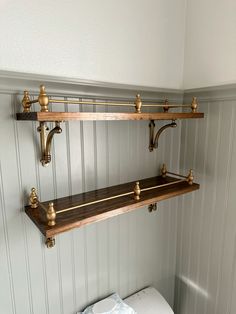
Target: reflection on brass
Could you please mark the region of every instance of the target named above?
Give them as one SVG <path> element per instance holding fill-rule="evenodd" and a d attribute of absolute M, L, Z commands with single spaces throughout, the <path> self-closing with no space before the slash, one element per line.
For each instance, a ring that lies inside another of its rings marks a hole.
<path fill-rule="evenodd" d="M 55 122 L 55 127 L 47 134 L 47 132 L 49 129 L 46 124 L 45 122 L 40 122 L 38 129 L 37 129 L 40 134 L 41 154 L 41 160 L 40 160 L 43 166 L 48 166 L 51 160 L 51 145 L 54 134 L 59 134 L 63 131 L 62 130 L 60 126 L 60 122 Z"/>
<path fill-rule="evenodd" d="M 154 204 L 150 204 L 148 207 L 148 211 L 150 212 L 158 210 L 157 209 L 157 203 L 152 203 Z"/>
<path fill-rule="evenodd" d="M 167 168 L 165 163 L 164 163 L 161 169 L 161 174 L 163 178 L 165 178 L 167 173 Z"/>
<path fill-rule="evenodd" d="M 194 177 L 192 168 L 191 170 L 190 168 L 189 173 L 187 177 L 187 181 L 189 184 L 190 185 L 194 184 L 193 183 Z"/>
<path fill-rule="evenodd" d="M 197 98 L 195 97 L 193 97 L 191 105 L 191 108 L 193 113 L 197 112 L 198 103 L 197 102 Z"/>
<path fill-rule="evenodd" d="M 23 112 L 30 112 L 31 105 L 30 103 L 29 92 L 25 90 L 24 93 L 24 95 L 22 101 L 22 105 L 24 109 Z"/>
<path fill-rule="evenodd" d="M 134 198 L 135 200 L 139 200 L 140 198 L 141 191 L 138 180 L 135 184 L 134 191 Z"/>
<path fill-rule="evenodd" d="M 141 113 L 142 102 L 140 94 L 137 94 L 136 97 L 135 101 L 135 105 L 136 113 Z"/>
<path fill-rule="evenodd" d="M 169 108 L 169 103 L 167 99 L 166 99 L 164 103 L 164 104 L 163 108 L 164 112 L 168 112 L 170 107 Z"/>
<path fill-rule="evenodd" d="M 30 204 L 31 208 L 37 208 L 38 206 L 38 197 L 36 193 L 36 189 L 34 187 L 33 189 L 32 187 L 31 192 L 29 199 Z"/>
<path fill-rule="evenodd" d="M 54 237 L 50 237 L 46 239 L 45 243 L 48 249 L 49 248 L 53 248 L 55 245 L 55 238 Z"/>
<path fill-rule="evenodd" d="M 47 95 L 45 90 L 45 86 L 43 85 L 40 86 L 40 91 L 38 99 L 38 101 L 41 107 L 41 112 L 48 112 L 49 97 Z"/>
<path fill-rule="evenodd" d="M 48 222 L 48 226 L 53 226 L 57 223 L 55 221 L 56 217 L 56 213 L 54 207 L 54 203 L 52 202 L 50 202 L 48 206 L 46 215 L 47 217 Z"/>
<path fill-rule="evenodd" d="M 150 131 L 149 134 L 149 151 L 152 152 L 153 150 L 158 148 L 158 144 L 159 138 L 162 132 L 166 129 L 171 127 L 172 128 L 177 127 L 177 125 L 175 121 L 174 120 L 170 123 L 163 126 L 158 130 L 154 139 L 154 134 L 155 124 L 153 120 L 151 120 L 149 124 Z"/>

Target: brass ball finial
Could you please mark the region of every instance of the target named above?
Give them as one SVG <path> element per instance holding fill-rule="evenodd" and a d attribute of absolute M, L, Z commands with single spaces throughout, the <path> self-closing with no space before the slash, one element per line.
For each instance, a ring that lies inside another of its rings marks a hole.
<path fill-rule="evenodd" d="M 31 190 L 30 196 L 29 197 L 29 201 L 31 208 L 35 209 L 36 208 L 38 207 L 38 197 L 36 191 L 37 190 L 33 187 Z"/>
<path fill-rule="evenodd" d="M 48 226 L 53 226 L 57 223 L 55 221 L 56 217 L 56 213 L 54 207 L 54 203 L 52 202 L 50 202 L 47 210 L 47 214 L 46 214 L 48 222 Z"/>
<path fill-rule="evenodd" d="M 141 191 L 138 180 L 135 184 L 134 191 L 134 198 L 135 200 L 139 200 L 140 198 Z"/>
<path fill-rule="evenodd" d="M 141 113 L 142 102 L 140 94 L 137 94 L 136 97 L 135 101 L 135 105 L 136 113 Z"/>
<path fill-rule="evenodd" d="M 38 101 L 41 107 L 41 112 L 48 112 L 49 97 L 47 95 L 45 90 L 45 86 L 44 85 L 40 85 L 40 91 L 38 99 Z"/>
<path fill-rule="evenodd" d="M 195 97 L 193 97 L 191 105 L 191 108 L 193 113 L 197 112 L 198 105 L 197 100 L 197 98 Z"/>
<path fill-rule="evenodd" d="M 193 183 L 194 177 L 192 168 L 191 170 L 190 168 L 189 173 L 187 177 L 187 181 L 189 184 L 190 185 L 194 184 Z"/>
<path fill-rule="evenodd" d="M 31 105 L 30 102 L 29 92 L 26 90 L 25 89 L 24 94 L 22 101 L 22 105 L 24 109 L 23 112 L 30 112 Z"/>
<path fill-rule="evenodd" d="M 167 173 L 167 168 L 165 163 L 164 163 L 161 169 L 161 174 L 163 178 L 165 178 Z"/>
<path fill-rule="evenodd" d="M 169 110 L 169 103 L 167 99 L 166 98 L 164 104 L 163 108 L 164 112 L 168 112 Z"/>

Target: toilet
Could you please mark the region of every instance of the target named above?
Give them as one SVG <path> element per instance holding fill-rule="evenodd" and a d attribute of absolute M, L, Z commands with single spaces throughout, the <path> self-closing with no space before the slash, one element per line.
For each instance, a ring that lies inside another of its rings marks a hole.
<path fill-rule="evenodd" d="M 140 291 L 125 299 L 124 298 L 124 302 L 134 309 L 136 313 L 141 314 L 174 314 L 173 310 L 171 308 L 167 302 L 164 298 L 156 289 L 152 287 L 148 287 Z"/>
<path fill-rule="evenodd" d="M 156 289 L 152 287 L 148 287 L 134 294 L 123 300 L 119 296 L 117 293 L 115 293 L 108 297 L 86 308 L 83 314 L 110 314 L 115 313 L 136 314 L 174 314 L 171 308 L 164 298 Z"/>

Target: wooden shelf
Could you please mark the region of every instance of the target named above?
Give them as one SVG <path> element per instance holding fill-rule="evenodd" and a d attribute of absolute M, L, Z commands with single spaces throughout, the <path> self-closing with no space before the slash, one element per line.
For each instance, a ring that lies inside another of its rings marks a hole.
<path fill-rule="evenodd" d="M 182 119 L 203 118 L 205 113 L 193 112 L 182 112 L 178 113 L 172 112 L 143 113 L 113 113 L 115 112 L 110 113 L 96 112 L 29 112 L 25 113 L 17 113 L 17 120 L 25 120 L 46 122 L 53 121 L 58 121 L 81 120 L 171 120 Z"/>
<path fill-rule="evenodd" d="M 133 191 L 136 182 L 132 182 L 110 187 L 92 191 L 72 196 L 70 196 L 53 200 L 47 202 L 39 203 L 37 208 L 31 208 L 31 206 L 26 206 L 25 209 L 26 213 L 46 238 L 51 238 L 60 233 L 115 216 L 135 209 L 136 208 L 151 204 L 199 189 L 199 184 L 194 183 L 191 185 L 186 181 L 178 179 L 174 177 L 167 176 L 164 178 L 161 176 L 145 179 L 139 181 L 141 192 L 139 200 L 135 200 Z M 53 202 L 55 211 L 57 212 L 54 226 L 48 226 L 48 222 L 46 215 L 45 208 L 48 208 L 49 202 Z M 119 195 L 119 197 L 107 200 L 104 199 L 113 197 Z M 155 188 L 144 191 L 143 190 L 154 186 Z M 120 196 L 120 195 L 131 192 L 129 195 Z M 155 186 L 166 185 L 157 188 Z M 58 213 L 58 212 L 64 210 L 64 212 Z M 100 200 L 102 202 L 95 203 Z"/>

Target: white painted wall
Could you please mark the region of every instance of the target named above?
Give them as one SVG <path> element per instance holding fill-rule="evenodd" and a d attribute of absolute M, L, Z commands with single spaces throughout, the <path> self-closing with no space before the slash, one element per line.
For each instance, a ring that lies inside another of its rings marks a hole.
<path fill-rule="evenodd" d="M 45 74 L 119 83 L 124 83 L 167 88 L 182 88 L 184 45 L 184 14 L 185 0 L 104 0 L 100 1 L 92 0 L 49 1 L 43 0 L 38 1 L 16 0 L 12 1 L 0 0 L 0 69 L 5 70 L 18 71 L 30 73 Z"/>
<path fill-rule="evenodd" d="M 236 7 L 236 0 L 187 0 L 187 10 L 185 50 L 184 81 L 184 89 L 218 85 L 232 83 L 236 83 Z"/>

